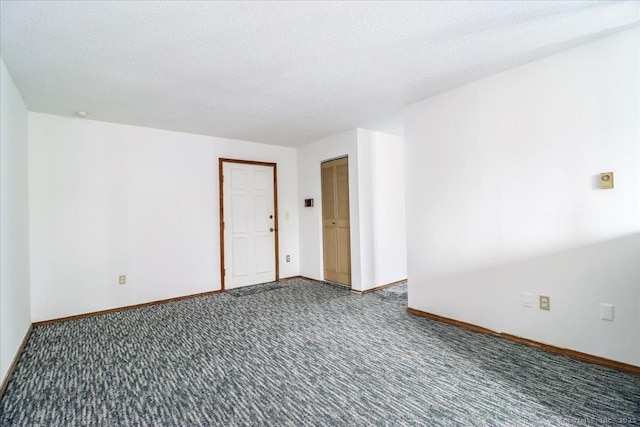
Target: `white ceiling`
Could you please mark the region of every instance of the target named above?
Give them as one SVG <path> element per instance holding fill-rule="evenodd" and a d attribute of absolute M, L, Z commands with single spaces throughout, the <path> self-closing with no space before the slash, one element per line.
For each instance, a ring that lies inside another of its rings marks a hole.
<path fill-rule="evenodd" d="M 403 106 L 443 91 L 640 23 L 640 2 L 549 1 L 477 2 L 186 2 L 134 1 L 106 2 L 2 1 L 0 5 L 0 52 L 30 111 L 72 116 L 78 110 L 87 111 L 92 119 L 291 146 L 295 146 L 351 128 L 363 127 L 392 132 L 403 132 L 399 114 Z"/>

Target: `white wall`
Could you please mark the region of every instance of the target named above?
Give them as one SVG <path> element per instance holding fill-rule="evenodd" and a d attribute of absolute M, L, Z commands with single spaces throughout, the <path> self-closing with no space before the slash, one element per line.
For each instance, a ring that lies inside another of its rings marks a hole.
<path fill-rule="evenodd" d="M 298 275 L 298 215 L 296 151 L 291 148 L 87 120 L 34 113 L 29 113 L 29 163 L 31 248 L 32 320 L 39 321 L 220 289 L 218 157 L 274 162 L 278 163 L 278 186 L 280 278 Z M 127 274 L 127 285 L 118 286 L 119 274 Z M 287 254 L 292 255 L 290 264 L 284 259 Z"/>
<path fill-rule="evenodd" d="M 352 285 L 353 289 L 361 289 L 360 252 L 360 234 L 358 225 L 354 218 L 358 218 L 359 214 L 358 193 L 358 173 L 357 130 L 354 129 L 319 140 L 298 148 L 297 152 L 298 170 L 298 206 L 300 206 L 300 227 L 299 231 L 300 251 L 300 275 L 318 280 L 323 280 L 322 221 L 321 186 L 320 164 L 325 161 L 345 156 L 349 156 L 349 190 L 351 226 L 350 231 L 351 243 Z M 304 199 L 314 198 L 314 207 L 303 208 Z"/>
<path fill-rule="evenodd" d="M 0 284 L 0 382 L 4 379 L 30 326 L 31 320 L 30 301 L 29 256 L 28 191 L 27 109 L 3 61 L 0 58 Z"/>
<path fill-rule="evenodd" d="M 402 137 L 364 129 L 358 129 L 359 196 L 362 273 L 362 290 L 365 290 L 406 279 L 406 243 L 404 163 L 404 141 Z"/>
<path fill-rule="evenodd" d="M 409 298 L 410 307 L 561 347 L 568 348 L 640 366 L 640 30 L 634 29 L 602 39 L 470 84 L 405 108 Z M 597 189 L 597 174 L 613 170 L 616 188 L 612 190 Z M 615 304 L 615 322 L 600 320 L 599 303 Z M 551 312 L 536 308 L 539 294 L 551 296 Z M 535 308 L 522 307 L 523 291 L 536 295 Z"/>
<path fill-rule="evenodd" d="M 320 164 L 325 161 L 349 155 L 349 167 L 351 238 L 352 289 L 362 291 L 406 278 L 406 237 L 405 230 L 403 138 L 396 136 L 363 129 L 354 129 L 306 145 L 298 149 L 298 174 L 300 207 L 306 198 L 313 198 L 316 205 L 312 208 L 301 208 L 300 221 L 301 275 L 319 280 L 323 279 L 321 184 Z"/>

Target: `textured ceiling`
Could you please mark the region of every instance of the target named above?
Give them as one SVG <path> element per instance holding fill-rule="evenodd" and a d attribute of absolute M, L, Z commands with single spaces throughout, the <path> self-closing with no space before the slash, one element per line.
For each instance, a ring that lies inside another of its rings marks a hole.
<path fill-rule="evenodd" d="M 401 132 L 401 123 L 396 119 L 403 106 L 443 91 L 639 23 L 640 2 L 551 1 L 473 2 L 164 2 L 1 1 L 0 6 L 0 52 L 30 111 L 69 115 L 80 109 L 88 112 L 91 119 L 278 144 L 296 146 L 355 126 Z"/>

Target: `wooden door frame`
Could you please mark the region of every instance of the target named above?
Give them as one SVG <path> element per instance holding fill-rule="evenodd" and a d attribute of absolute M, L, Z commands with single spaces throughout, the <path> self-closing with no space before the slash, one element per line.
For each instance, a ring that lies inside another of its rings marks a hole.
<path fill-rule="evenodd" d="M 351 195 L 351 184 L 350 180 L 351 174 L 351 170 L 348 153 L 339 156 L 320 161 L 320 173 L 322 173 L 322 166 L 327 163 L 345 159 L 347 159 L 349 192 L 348 194 L 349 198 L 349 271 L 350 269 L 349 278 L 349 285 L 343 283 L 330 281 L 342 286 L 351 287 L 353 280 L 353 250 L 351 228 L 352 221 L 351 220 L 351 210 L 352 206 Z M 325 273 L 324 244 L 323 208 L 322 189 L 322 184 L 321 186 L 321 210 L 320 214 L 321 220 L 321 225 L 320 229 L 321 231 L 322 253 L 322 276 L 323 280 L 327 280 Z"/>
<path fill-rule="evenodd" d="M 273 194 L 274 210 L 274 239 L 275 243 L 274 247 L 275 253 L 275 280 L 279 281 L 279 238 L 277 192 L 277 163 L 226 158 L 219 158 L 219 216 L 220 248 L 220 263 L 221 285 L 221 291 L 225 291 L 225 263 L 224 232 L 224 206 L 223 171 L 224 163 L 231 163 L 253 165 L 273 167 L 273 180 L 274 190 Z"/>

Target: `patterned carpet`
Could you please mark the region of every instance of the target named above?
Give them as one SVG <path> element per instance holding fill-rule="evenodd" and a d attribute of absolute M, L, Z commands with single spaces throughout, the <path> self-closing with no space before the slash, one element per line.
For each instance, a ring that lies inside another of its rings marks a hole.
<path fill-rule="evenodd" d="M 292 280 L 36 328 L 0 403 L 0 424 L 4 426 L 174 426 L 195 425 L 238 426 L 443 426 L 466 425 L 519 426 L 627 425 L 640 422 L 640 378 L 499 339 L 406 314 L 406 285 L 362 296 L 337 287 L 300 280 Z"/>

